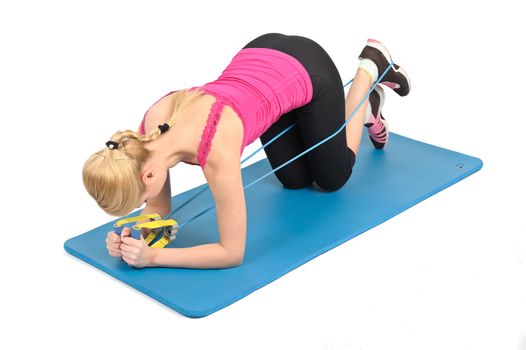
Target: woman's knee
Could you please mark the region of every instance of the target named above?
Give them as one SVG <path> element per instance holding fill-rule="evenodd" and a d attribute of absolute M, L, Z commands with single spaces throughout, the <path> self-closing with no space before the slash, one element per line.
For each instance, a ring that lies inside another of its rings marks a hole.
<path fill-rule="evenodd" d="M 350 178 L 352 174 L 354 165 L 356 160 L 356 154 L 351 149 L 347 148 L 346 160 L 343 166 L 337 171 L 328 173 L 324 171 L 319 172 L 314 178 L 314 180 L 319 187 L 327 191 L 334 191 L 338 190 L 345 185 Z"/>
<path fill-rule="evenodd" d="M 277 178 L 282 184 L 284 188 L 289 189 L 299 189 L 311 186 L 313 181 L 310 175 L 305 176 L 307 174 L 300 174 L 304 176 L 299 176 L 296 173 L 295 176 L 291 176 L 288 174 L 289 176 L 283 176 L 283 174 L 279 174 L 279 171 L 275 173 Z"/>
<path fill-rule="evenodd" d="M 284 188 L 293 190 L 300 189 L 308 187 L 312 185 L 312 182 L 308 182 L 310 183 L 282 183 Z"/>
<path fill-rule="evenodd" d="M 350 178 L 352 173 L 352 168 L 345 176 L 341 176 L 333 178 L 326 178 L 315 180 L 316 185 L 320 188 L 326 191 L 331 192 L 336 191 L 343 187 L 347 182 Z"/>

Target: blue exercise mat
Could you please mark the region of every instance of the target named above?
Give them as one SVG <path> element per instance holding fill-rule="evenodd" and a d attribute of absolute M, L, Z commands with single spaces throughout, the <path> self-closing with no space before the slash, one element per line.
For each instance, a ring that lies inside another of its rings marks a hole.
<path fill-rule="evenodd" d="M 112 229 L 113 221 L 66 241 L 64 245 L 66 251 L 157 300 L 178 312 L 189 317 L 202 317 L 224 308 L 308 261 L 398 214 L 421 201 L 479 170 L 483 166 L 480 159 L 420 142 L 392 133 L 387 147 L 384 151 L 374 150 L 365 130 L 360 151 L 351 177 L 345 186 L 335 192 L 323 192 L 311 187 L 298 190 L 285 189 L 273 174 L 245 191 L 247 210 L 247 235 L 245 255 L 242 265 L 227 269 L 207 269 L 151 268 L 137 269 L 129 266 L 119 258 L 109 256 L 105 246 L 105 237 Z M 219 235 L 216 220 L 216 211 L 212 210 L 182 228 L 174 241 L 167 247 L 185 247 L 219 241 Z M 181 222 L 214 204 L 212 194 L 207 190 L 179 212 L 175 219 Z M 243 183 L 247 184 L 273 169 L 265 158 L 243 169 Z M 203 185 L 173 197 L 172 202 L 175 207 L 201 189 Z M 140 210 L 129 215 L 139 215 Z M 343 272 L 347 266 L 340 266 Z"/>

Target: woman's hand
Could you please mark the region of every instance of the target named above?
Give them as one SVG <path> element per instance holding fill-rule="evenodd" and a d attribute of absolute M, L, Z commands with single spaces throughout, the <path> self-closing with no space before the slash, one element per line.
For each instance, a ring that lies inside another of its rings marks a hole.
<path fill-rule="evenodd" d="M 142 234 L 140 235 L 140 239 L 135 239 L 130 237 L 131 231 L 129 228 L 126 232 L 123 228 L 121 236 L 120 252 L 124 261 L 130 265 L 139 268 L 150 266 L 152 262 L 153 248 L 150 248 L 146 242 Z"/>
<path fill-rule="evenodd" d="M 121 237 L 118 235 L 113 231 L 109 232 L 108 232 L 106 240 L 106 246 L 108 250 L 110 256 L 119 257 L 121 257 L 121 251 L 120 247 L 121 243 Z M 123 231 L 127 229 L 125 227 Z"/>

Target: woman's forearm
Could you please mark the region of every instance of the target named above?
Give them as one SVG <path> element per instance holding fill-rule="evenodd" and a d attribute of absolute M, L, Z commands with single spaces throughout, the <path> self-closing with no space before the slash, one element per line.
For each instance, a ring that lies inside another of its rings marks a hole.
<path fill-rule="evenodd" d="M 184 248 L 151 248 L 152 257 L 151 258 L 151 266 L 157 266 L 187 268 L 196 268 L 207 269 L 232 267 L 240 264 L 242 259 L 226 249 L 218 243 L 207 244 Z M 146 205 L 141 214 L 151 214 L 156 213 L 163 217 L 171 212 L 171 208 L 163 208 Z"/>
<path fill-rule="evenodd" d="M 239 265 L 242 261 L 242 257 L 236 255 L 230 252 L 218 243 L 207 244 L 184 248 L 151 248 L 151 252 L 152 256 L 151 261 L 152 266 L 176 267 L 183 268 L 199 268 L 204 269 L 225 268 Z"/>

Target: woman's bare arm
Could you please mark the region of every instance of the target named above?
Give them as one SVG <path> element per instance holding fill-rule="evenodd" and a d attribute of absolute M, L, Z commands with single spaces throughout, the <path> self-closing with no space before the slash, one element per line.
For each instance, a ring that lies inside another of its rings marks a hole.
<path fill-rule="evenodd" d="M 213 164 L 205 173 L 206 177 L 216 204 L 217 220 L 220 237 L 220 242 L 184 248 L 175 248 L 151 249 L 151 266 L 161 266 L 195 268 L 222 268 L 235 266 L 241 264 L 244 256 L 246 239 L 246 214 L 245 199 L 239 157 L 227 156 L 222 158 L 219 166 L 215 170 Z"/>
<path fill-rule="evenodd" d="M 220 142 L 216 139 L 214 147 L 209 154 L 204 173 L 215 200 L 217 221 L 220 235 L 219 242 L 184 248 L 149 248 L 144 239 L 138 240 L 127 237 L 123 238 L 124 247 L 126 256 L 125 260 L 130 264 L 137 267 L 154 266 L 180 267 L 187 268 L 224 268 L 239 265 L 243 261 L 246 239 L 246 212 L 245 201 L 238 150 L 242 140 L 242 136 L 235 134 L 235 130 L 226 127 L 224 131 L 226 136 Z M 161 211 L 170 204 L 167 214 L 171 209 L 171 200 L 170 185 L 168 180 L 158 198 L 150 200 L 143 212 L 144 214 Z M 146 119 L 146 127 L 151 127 L 160 121 Z M 220 124 L 217 134 L 224 127 Z M 153 116 L 158 115 L 152 112 Z"/>

